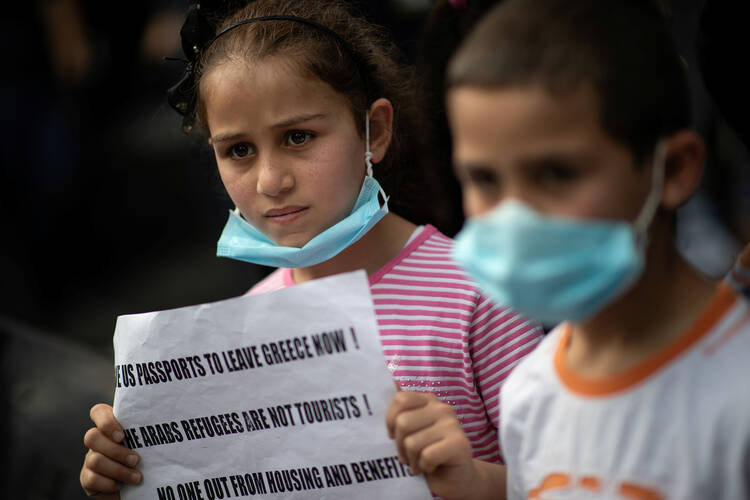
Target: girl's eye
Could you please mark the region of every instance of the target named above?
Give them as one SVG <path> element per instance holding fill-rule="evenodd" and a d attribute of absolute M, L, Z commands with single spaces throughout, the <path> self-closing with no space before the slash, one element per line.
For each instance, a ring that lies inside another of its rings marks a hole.
<path fill-rule="evenodd" d="M 234 159 L 242 159 L 246 158 L 251 155 L 254 154 L 255 150 L 254 146 L 251 144 L 246 142 L 242 142 L 234 145 L 230 147 L 229 152 Z"/>
<path fill-rule="evenodd" d="M 303 131 L 296 130 L 288 133 L 286 137 L 286 141 L 287 145 L 294 146 L 298 146 L 302 145 L 306 143 L 313 137 L 311 133 Z"/>

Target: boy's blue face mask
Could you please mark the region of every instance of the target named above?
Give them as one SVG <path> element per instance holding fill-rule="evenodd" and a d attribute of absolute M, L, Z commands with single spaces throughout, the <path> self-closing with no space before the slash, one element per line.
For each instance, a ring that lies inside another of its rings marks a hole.
<path fill-rule="evenodd" d="M 351 213 L 345 218 L 317 235 L 300 248 L 277 245 L 243 218 L 237 209 L 231 212 L 217 245 L 217 256 L 227 257 L 243 261 L 267 266 L 295 268 L 311 266 L 330 259 L 360 239 L 388 213 L 387 198 L 382 188 L 372 175 L 371 153 L 369 149 L 369 115 L 366 119 L 366 145 L 365 161 L 367 169 L 367 175 Z M 381 208 L 378 196 L 380 192 L 384 200 Z"/>
<path fill-rule="evenodd" d="M 453 254 L 455 259 L 493 300 L 508 306 L 529 317 L 550 326 L 566 320 L 578 322 L 591 318 L 628 289 L 640 276 L 644 268 L 648 228 L 660 203 L 663 183 L 665 146 L 661 143 L 656 149 L 651 190 L 636 222 L 593 220 L 573 220 L 539 214 L 519 201 L 511 200 L 502 203 L 484 216 L 469 219 L 456 238 Z"/>

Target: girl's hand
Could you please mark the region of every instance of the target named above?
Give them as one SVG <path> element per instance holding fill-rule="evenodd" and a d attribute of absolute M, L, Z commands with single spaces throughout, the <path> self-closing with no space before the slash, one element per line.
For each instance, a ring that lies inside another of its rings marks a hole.
<path fill-rule="evenodd" d="M 114 417 L 112 407 L 105 404 L 97 404 L 90 409 L 90 416 L 96 427 L 89 429 L 84 436 L 84 444 L 89 449 L 85 457 L 80 476 L 80 482 L 86 494 L 90 497 L 105 500 L 120 499 L 119 491 L 123 484 L 138 484 L 141 480 L 141 473 L 134 468 L 139 459 L 138 454 L 121 444 L 124 438 L 124 433 L 121 427 Z"/>
<path fill-rule="evenodd" d="M 478 498 L 476 494 L 480 471 L 472 457 L 471 446 L 452 408 L 431 394 L 403 391 L 399 391 L 394 397 L 386 413 L 386 423 L 390 437 L 396 441 L 400 461 L 408 465 L 415 474 L 424 473 L 432 493 L 447 499 Z"/>

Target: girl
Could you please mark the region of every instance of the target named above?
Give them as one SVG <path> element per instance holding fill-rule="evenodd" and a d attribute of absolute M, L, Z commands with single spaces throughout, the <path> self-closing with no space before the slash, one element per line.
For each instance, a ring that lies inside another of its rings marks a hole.
<path fill-rule="evenodd" d="M 371 163 L 378 163 L 378 177 L 393 182 L 407 166 L 409 144 L 404 135 L 415 128 L 409 74 L 396 62 L 395 49 L 380 30 L 355 15 L 341 2 L 257 0 L 222 21 L 218 34 L 196 47 L 195 72 L 172 91 L 172 102 L 186 114 L 186 124 L 204 130 L 214 151 L 220 177 L 237 209 L 231 215 L 217 246 L 220 255 L 280 268 L 254 287 L 250 293 L 263 292 L 330 275 L 364 268 L 369 276 L 384 353 L 395 380 L 405 389 L 431 392 L 452 405 L 472 443 L 475 457 L 497 463 L 498 389 L 512 367 L 535 346 L 543 331 L 536 325 L 485 299 L 450 259 L 451 240 L 430 225 L 418 226 L 388 210 L 389 195 L 395 195 L 399 182 L 384 183 L 386 190 L 374 178 Z M 88 495 L 115 499 L 121 483 L 138 484 L 137 454 L 121 445 L 122 432 L 108 405 L 96 405 L 90 413 L 96 426 L 83 439 L 89 449 L 80 475 L 81 484 Z M 200 32 L 204 23 L 194 7 L 182 32 Z M 194 76 L 195 102 L 185 90 Z"/>

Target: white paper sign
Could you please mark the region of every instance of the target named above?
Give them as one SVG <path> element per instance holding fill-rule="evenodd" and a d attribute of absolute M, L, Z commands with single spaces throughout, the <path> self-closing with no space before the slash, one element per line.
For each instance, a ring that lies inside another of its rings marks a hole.
<path fill-rule="evenodd" d="M 388 438 L 383 416 L 396 390 L 382 354 L 367 278 L 364 270 L 318 280 L 273 292 L 171 310 L 118 317 L 114 338 L 117 385 L 114 401 L 115 416 L 126 431 L 126 443 L 141 455 L 142 485 L 122 489 L 122 500 L 145 499 L 304 498 L 339 499 L 431 499 L 424 478 L 411 476 L 396 458 L 395 444 Z"/>

